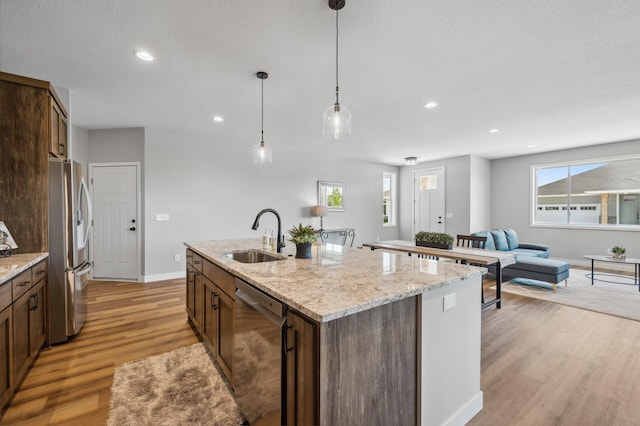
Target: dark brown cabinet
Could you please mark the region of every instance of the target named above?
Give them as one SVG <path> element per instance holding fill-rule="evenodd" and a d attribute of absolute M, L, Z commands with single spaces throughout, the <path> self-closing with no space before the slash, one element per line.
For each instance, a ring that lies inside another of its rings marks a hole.
<path fill-rule="evenodd" d="M 318 356 L 319 352 L 318 341 L 318 325 L 313 321 L 294 311 L 290 310 L 287 315 L 286 350 L 286 425 L 313 425 L 319 423 L 318 395 L 319 377 L 318 379 L 319 369 Z"/>
<path fill-rule="evenodd" d="M 233 328 L 235 299 L 235 288 L 234 279 L 232 275 L 202 258 L 191 250 L 187 250 L 187 310 L 190 320 L 202 339 L 206 343 L 218 364 L 229 380 L 232 381 L 232 369 L 234 344 L 233 339 Z"/>
<path fill-rule="evenodd" d="M 10 400 L 13 395 L 13 391 L 12 362 L 12 312 L 12 307 L 10 305 L 0 312 L 0 408 L 4 407 Z M 11 288 L 10 283 L 3 287 Z"/>
<path fill-rule="evenodd" d="M 36 275 L 47 264 L 42 262 L 26 272 L 34 275 L 35 284 L 27 289 L 13 304 L 12 332 L 13 336 L 13 361 L 14 383 L 19 384 L 24 378 L 40 350 L 47 340 L 48 317 L 47 312 L 47 274 Z M 14 280 L 14 290 L 22 284 L 23 273 Z"/>
<path fill-rule="evenodd" d="M 50 95 L 49 98 L 50 111 L 49 122 L 49 152 L 52 156 L 63 159 L 67 159 L 67 120 L 65 111 L 59 104 L 54 96 Z"/>

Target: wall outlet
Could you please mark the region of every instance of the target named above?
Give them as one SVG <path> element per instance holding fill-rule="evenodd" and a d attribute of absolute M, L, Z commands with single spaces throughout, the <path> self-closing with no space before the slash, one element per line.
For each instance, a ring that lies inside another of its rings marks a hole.
<path fill-rule="evenodd" d="M 179 262 L 180 260 L 180 254 L 175 254 L 174 256 L 174 260 L 175 262 Z"/>
<path fill-rule="evenodd" d="M 451 309 L 456 306 L 456 293 L 452 293 L 443 297 L 443 311 L 445 311 Z"/>

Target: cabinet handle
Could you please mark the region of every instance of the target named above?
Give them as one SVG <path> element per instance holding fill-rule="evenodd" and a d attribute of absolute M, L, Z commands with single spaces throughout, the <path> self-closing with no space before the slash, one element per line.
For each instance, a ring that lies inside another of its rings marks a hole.
<path fill-rule="evenodd" d="M 35 298 L 35 304 L 36 302 L 34 310 L 37 310 L 39 307 L 39 298 L 38 293 L 36 293 L 34 294 Z"/>
<path fill-rule="evenodd" d="M 36 274 L 39 275 L 43 274 L 46 272 L 43 270 L 39 270 L 41 271 L 37 271 Z"/>
<path fill-rule="evenodd" d="M 35 311 L 37 308 L 37 303 L 36 296 L 35 294 L 30 296 L 31 297 L 29 298 L 34 300 L 34 305 L 29 307 L 30 312 L 31 311 Z"/>
<path fill-rule="evenodd" d="M 18 286 L 23 287 L 29 284 L 31 282 L 29 281 L 25 281 L 20 283 L 19 282 Z"/>
<path fill-rule="evenodd" d="M 193 264 L 200 264 L 201 262 L 197 260 L 193 262 L 195 263 Z"/>
<path fill-rule="evenodd" d="M 293 328 L 294 327 L 290 325 L 286 325 L 284 340 L 285 340 L 284 343 L 285 352 L 290 352 L 294 350 L 295 348 L 295 346 L 293 346 L 289 347 L 288 343 L 289 339 L 289 330 Z"/>
<path fill-rule="evenodd" d="M 219 293 L 213 292 L 211 294 L 211 308 L 215 310 L 218 308 L 218 305 L 215 304 L 215 297 L 218 297 L 219 295 Z"/>

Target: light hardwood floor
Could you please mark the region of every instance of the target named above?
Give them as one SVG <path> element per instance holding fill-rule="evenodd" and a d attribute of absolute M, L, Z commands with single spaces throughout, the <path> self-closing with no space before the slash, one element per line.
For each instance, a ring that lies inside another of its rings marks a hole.
<path fill-rule="evenodd" d="M 484 393 L 484 409 L 468 424 L 473 425 L 640 425 L 640 322 L 633 321 L 538 300 L 505 294 L 502 309 L 487 308 L 482 315 L 482 359 L 481 388 Z M 42 352 L 3 419 L 1 424 L 30 424 L 101 425 L 106 422 L 113 372 L 118 364 L 198 342 L 187 322 L 184 307 L 184 279 L 151 284 L 106 282 L 92 282 L 90 286 L 89 320 L 80 335 L 71 342 Z"/>
<path fill-rule="evenodd" d="M 86 325 L 76 338 L 65 344 L 54 346 L 49 350 L 42 351 L 2 419 L 2 424 L 44 425 L 51 424 L 78 425 L 105 425 L 107 418 L 112 380 L 115 367 L 125 362 L 169 351 L 198 341 L 188 323 L 185 308 L 185 280 L 174 280 L 154 283 L 90 282 L 88 293 L 88 317 Z"/>

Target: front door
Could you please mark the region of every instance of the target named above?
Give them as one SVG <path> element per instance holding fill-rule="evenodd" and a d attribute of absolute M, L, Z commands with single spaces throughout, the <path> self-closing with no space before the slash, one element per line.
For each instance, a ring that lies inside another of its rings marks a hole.
<path fill-rule="evenodd" d="M 414 224 L 413 235 L 419 231 L 436 232 L 445 232 L 445 205 L 444 201 L 445 195 L 444 168 L 414 171 Z"/>
<path fill-rule="evenodd" d="M 91 167 L 91 183 L 94 206 L 94 221 L 93 248 L 94 268 L 93 277 L 97 279 L 110 279 L 137 280 L 140 275 L 139 267 L 140 263 L 139 237 L 140 229 L 138 221 L 138 179 L 139 173 L 137 164 L 110 164 L 106 165 L 94 164 Z"/>

